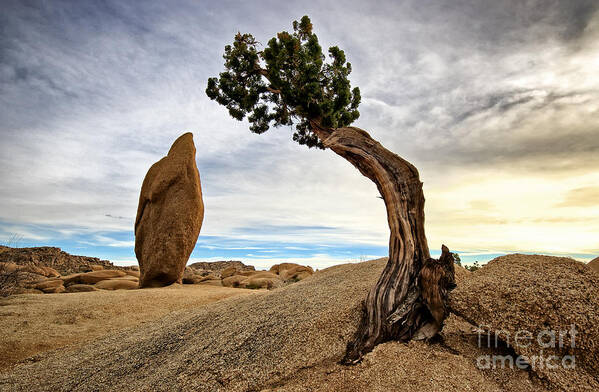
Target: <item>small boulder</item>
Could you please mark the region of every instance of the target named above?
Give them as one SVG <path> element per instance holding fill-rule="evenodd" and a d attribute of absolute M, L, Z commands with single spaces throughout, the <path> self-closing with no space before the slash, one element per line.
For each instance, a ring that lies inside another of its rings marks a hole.
<path fill-rule="evenodd" d="M 82 274 L 80 273 L 77 273 L 68 275 L 64 276 L 59 277 L 63 282 L 65 286 L 65 287 L 70 285 L 73 284 L 80 284 L 80 278 Z"/>
<path fill-rule="evenodd" d="M 98 289 L 92 285 L 82 284 L 73 284 L 65 288 L 67 293 L 81 292 L 85 292 L 98 291 Z"/>
<path fill-rule="evenodd" d="M 263 278 L 276 279 L 280 279 L 280 277 L 276 274 L 269 271 L 250 271 L 253 273 L 249 275 L 243 275 L 252 278 Z"/>
<path fill-rule="evenodd" d="M 65 292 L 65 288 L 61 283 L 61 285 L 53 287 L 49 287 L 42 289 L 43 292 L 48 294 L 51 293 L 60 293 Z"/>
<path fill-rule="evenodd" d="M 53 268 L 45 266 L 41 266 L 43 267 L 39 267 L 44 271 L 44 275 L 47 277 L 59 277 L 60 275 L 60 273 L 56 270 Z"/>
<path fill-rule="evenodd" d="M 107 280 L 103 280 L 95 284 L 94 286 L 99 289 L 108 290 L 129 290 L 138 288 L 138 284 L 137 282 L 125 279 L 109 279 Z"/>
<path fill-rule="evenodd" d="M 245 286 L 249 279 L 245 276 L 239 275 L 233 275 L 222 279 L 222 285 L 226 287 L 245 287 Z"/>
<path fill-rule="evenodd" d="M 0 271 L 2 271 L 4 273 L 11 273 L 21 269 L 19 267 L 17 264 L 10 262 L 4 262 L 0 263 Z"/>
<path fill-rule="evenodd" d="M 196 151 L 191 133 L 186 133 L 176 140 L 166 156 L 152 166 L 146 175 L 141 189 L 137 214 L 135 222 L 135 251 L 140 267 L 140 287 L 154 287 L 165 286 L 175 283 L 181 283 L 185 267 L 199 235 L 204 213 L 199 173 L 196 164 Z"/>
<path fill-rule="evenodd" d="M 234 266 L 232 266 L 225 268 L 221 273 L 221 278 L 223 279 L 236 275 L 237 271 L 239 270 L 238 268 Z"/>
<path fill-rule="evenodd" d="M 249 277 L 245 285 L 245 288 L 257 289 L 258 288 L 270 289 L 274 289 L 282 286 L 283 284 L 282 280 L 278 277 L 257 277 L 251 276 L 253 277 Z"/>
<path fill-rule="evenodd" d="M 79 275 L 78 279 L 79 283 L 86 284 L 94 284 L 101 281 L 125 276 L 128 275 L 124 272 L 119 270 L 102 270 L 100 271 L 96 271 L 84 273 Z"/>
<path fill-rule="evenodd" d="M 59 286 L 63 286 L 63 281 L 60 279 L 49 279 L 44 281 L 43 281 L 34 285 L 33 288 L 36 289 L 41 290 L 45 292 L 46 289 L 53 289 Z"/>
<path fill-rule="evenodd" d="M 93 271 L 99 271 L 104 269 L 104 266 L 95 264 L 90 264 L 89 266 L 92 272 Z"/>
<path fill-rule="evenodd" d="M 303 266 L 298 264 L 292 263 L 282 263 L 273 266 L 270 268 L 270 272 L 276 273 L 285 281 L 298 281 L 307 278 L 313 274 L 313 269 L 308 266 Z"/>

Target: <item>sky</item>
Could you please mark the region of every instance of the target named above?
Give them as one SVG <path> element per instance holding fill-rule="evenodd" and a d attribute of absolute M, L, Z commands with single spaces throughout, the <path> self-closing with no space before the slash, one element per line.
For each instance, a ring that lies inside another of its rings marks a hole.
<path fill-rule="evenodd" d="M 70 253 L 103 258 L 122 265 L 135 264 L 133 228 L 141 184 L 149 167 L 167 153 L 173 141 L 185 131 L 194 135 L 205 206 L 204 223 L 190 262 L 235 259 L 263 268 L 284 260 L 319 267 L 386 256 L 389 235 L 384 205 L 374 184 L 333 152 L 305 148 L 293 142 L 291 128 L 275 128 L 262 135 L 251 134 L 246 123 L 231 119 L 225 109 L 206 97 L 206 81 L 223 70 L 222 51 L 238 31 L 251 33 L 263 43 L 307 13 L 323 47 L 340 46 L 354 68 L 349 80 L 361 89 L 360 118 L 354 123 L 419 169 L 426 199 L 426 232 L 432 255 L 438 255 L 442 243 L 460 254 L 464 262 L 485 261 L 502 254 L 518 252 L 564 255 L 587 261 L 599 254 L 599 2 L 592 0 L 465 0 L 364 1 L 41 1 L 1 0 L 0 29 L 0 243 L 21 246 L 58 246 Z"/>

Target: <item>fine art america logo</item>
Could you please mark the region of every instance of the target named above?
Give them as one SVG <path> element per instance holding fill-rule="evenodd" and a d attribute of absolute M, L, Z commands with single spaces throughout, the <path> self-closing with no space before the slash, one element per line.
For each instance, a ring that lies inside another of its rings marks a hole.
<path fill-rule="evenodd" d="M 509 332 L 501 330 L 492 332 L 488 326 L 483 325 L 479 326 L 477 331 L 479 348 L 513 348 L 512 353 L 516 351 L 525 351 L 535 355 L 519 355 L 515 354 L 497 355 L 491 354 L 478 356 L 476 366 L 480 369 L 501 369 L 505 368 L 532 369 L 555 369 L 559 368 L 570 369 L 575 368 L 575 355 L 556 355 L 560 353 L 574 351 L 577 332 L 575 325 L 571 324 L 569 329 L 561 330 L 542 330 L 535 335 L 531 332 L 526 330 L 519 330 L 512 336 Z"/>

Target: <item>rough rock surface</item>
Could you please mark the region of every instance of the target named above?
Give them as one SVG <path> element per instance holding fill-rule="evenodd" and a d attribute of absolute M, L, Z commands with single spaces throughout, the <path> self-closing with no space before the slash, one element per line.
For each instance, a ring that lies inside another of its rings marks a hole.
<path fill-rule="evenodd" d="M 599 273 L 599 257 L 597 257 L 587 264 L 588 266 L 598 273 Z"/>
<path fill-rule="evenodd" d="M 32 265 L 40 267 L 50 267 L 57 271 L 63 275 L 79 272 L 87 268 L 91 271 L 91 265 L 96 265 L 101 266 L 106 269 L 112 269 L 116 268 L 110 261 L 102 260 L 92 257 L 71 255 L 56 247 L 13 248 L 4 246 L 0 246 L 0 262 L 12 262 L 21 265 Z"/>
<path fill-rule="evenodd" d="M 181 283 L 185 266 L 197 240 L 201 228 L 204 212 L 199 173 L 196 165 L 195 156 L 196 151 L 191 133 L 186 133 L 176 140 L 166 156 L 152 166 L 146 175 L 141 189 L 135 227 L 135 251 L 140 267 L 140 287 L 153 287 L 164 286 L 174 283 Z"/>
<path fill-rule="evenodd" d="M 195 307 L 172 313 L 152 323 L 141 325 L 71 350 L 49 352 L 0 375 L 0 390 L 30 391 L 33 384 L 40 391 L 94 390 L 113 391 L 179 390 L 200 391 L 425 391 L 504 391 L 539 392 L 548 390 L 533 375 L 519 369 L 483 370 L 476 368 L 476 357 L 489 350 L 478 348 L 473 326 L 453 315 L 447 321 L 443 343 L 411 342 L 407 344 L 391 342 L 379 346 L 365 357 L 361 364 L 349 367 L 336 364 L 343 355 L 348 338 L 353 335 L 360 312 L 360 304 L 384 267 L 385 259 L 370 262 L 337 266 L 316 272 L 310 279 L 267 292 L 254 292 L 252 296 L 225 300 L 206 307 Z M 142 295 L 150 290 L 137 290 L 126 295 Z M 162 289 L 155 292 L 164 295 L 172 290 Z"/>
<path fill-rule="evenodd" d="M 0 374 L 0 390 L 29 391 L 32 384 L 40 391 L 87 391 L 148 390 L 231 391 L 258 390 L 293 374 L 300 368 L 314 366 L 326 360 L 334 362 L 343 356 L 348 339 L 353 335 L 359 319 L 361 302 L 385 265 L 380 261 L 338 266 L 314 274 L 312 278 L 272 291 L 258 292 L 250 296 L 224 300 L 209 306 L 170 314 L 158 322 L 122 332 L 73 351 L 51 352 L 36 362 L 20 364 L 9 372 Z"/>
<path fill-rule="evenodd" d="M 509 341 L 516 354 L 529 357 L 542 355 L 546 358 L 556 354 L 561 362 L 566 355 L 575 355 L 576 369 L 566 369 L 562 366 L 552 370 L 538 364 L 531 370 L 551 386 L 568 390 L 592 390 L 599 387 L 599 300 L 599 276 L 582 263 L 572 259 L 546 256 L 515 254 L 496 258 L 461 282 L 451 295 L 451 306 L 455 312 L 469 321 L 491 331 L 491 341 L 494 346 L 495 332 L 504 331 L 498 334 L 500 340 Z M 520 336 L 527 336 L 526 330 L 531 333 L 532 339 L 516 342 L 515 337 L 520 330 Z M 572 334 L 570 330 L 573 324 L 576 328 L 575 347 L 571 347 Z M 564 331 L 560 349 L 560 331 Z M 554 335 L 555 343 L 551 342 Z"/>

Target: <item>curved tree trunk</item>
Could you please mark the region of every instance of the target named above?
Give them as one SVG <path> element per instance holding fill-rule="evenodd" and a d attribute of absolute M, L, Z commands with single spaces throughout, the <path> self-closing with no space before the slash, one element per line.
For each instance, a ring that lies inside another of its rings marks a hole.
<path fill-rule="evenodd" d="M 444 245 L 440 260 L 431 260 L 424 229 L 424 197 L 417 169 L 408 162 L 385 148 L 366 132 L 354 127 L 323 129 L 312 124 L 314 131 L 325 146 L 352 163 L 361 173 L 375 182 L 385 202 L 390 233 L 388 262 L 377 283 L 370 291 L 364 303 L 362 319 L 353 341 L 349 341 L 343 363 L 355 363 L 378 344 L 390 340 L 430 339 L 439 332 L 448 313 L 446 304 L 448 291 L 455 287 L 453 257 Z"/>

